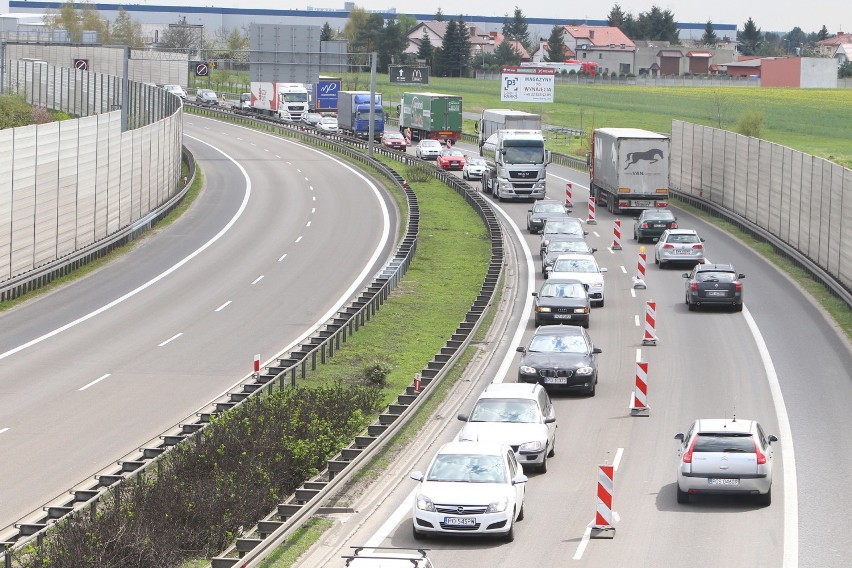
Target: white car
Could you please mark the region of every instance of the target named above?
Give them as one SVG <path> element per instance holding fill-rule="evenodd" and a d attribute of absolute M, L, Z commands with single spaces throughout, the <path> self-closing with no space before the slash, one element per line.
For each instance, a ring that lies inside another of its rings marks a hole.
<path fill-rule="evenodd" d="M 482 179 L 486 168 L 486 161 L 482 158 L 472 156 L 468 158 L 462 171 L 462 175 L 464 180 Z"/>
<path fill-rule="evenodd" d="M 607 272 L 607 268 L 599 266 L 594 256 L 590 254 L 577 253 L 558 255 L 552 266 L 546 268 L 546 277 L 573 279 L 579 280 L 586 288 L 593 306 L 603 307 L 605 303 L 604 279 L 603 274 Z"/>
<path fill-rule="evenodd" d="M 756 421 L 733 418 L 729 419 L 697 419 L 686 433 L 677 433 L 674 438 L 679 440 L 678 451 L 679 462 L 676 477 L 677 503 L 688 503 L 691 495 L 703 493 L 736 493 L 755 496 L 761 505 L 767 506 L 771 504 L 773 452 L 771 443 L 777 441 L 777 436 L 767 434 Z"/>
<path fill-rule="evenodd" d="M 445 443 L 438 451 L 425 473 L 414 471 L 409 476 L 419 482 L 414 497 L 412 516 L 413 537 L 419 540 L 428 535 L 451 534 L 455 535 L 498 536 L 508 542 L 514 540 L 515 522 L 523 520 L 526 477 L 510 445 L 491 442 L 456 442 Z"/>
<path fill-rule="evenodd" d="M 667 229 L 661 235 L 654 248 L 654 262 L 662 269 L 677 263 L 688 263 L 692 265 L 704 263 L 705 254 L 704 239 L 700 237 L 694 229 Z"/>
<path fill-rule="evenodd" d="M 173 84 L 166 84 L 162 87 L 167 91 L 178 96 L 183 100 L 187 100 L 187 95 L 185 91 L 181 85 Z"/>
<path fill-rule="evenodd" d="M 321 132 L 326 133 L 334 133 L 338 132 L 339 128 L 338 121 L 336 117 L 328 116 L 324 116 L 316 126 Z"/>
<path fill-rule="evenodd" d="M 458 436 L 458 441 L 485 441 L 507 443 L 512 448 L 518 461 L 525 469 L 530 468 L 543 473 L 547 472 L 547 458 L 555 455 L 556 419 L 555 409 L 545 389 L 540 384 L 510 383 L 489 384 L 477 400 L 470 414 L 459 414 L 457 419 L 467 422 Z"/>
<path fill-rule="evenodd" d="M 443 148 L 438 140 L 426 139 L 421 141 L 417 144 L 415 153 L 418 158 L 426 160 L 437 160 Z"/>

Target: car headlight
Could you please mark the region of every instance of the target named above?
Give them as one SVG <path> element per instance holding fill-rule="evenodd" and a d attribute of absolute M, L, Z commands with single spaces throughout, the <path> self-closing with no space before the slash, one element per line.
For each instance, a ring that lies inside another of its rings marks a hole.
<path fill-rule="evenodd" d="M 420 510 L 434 512 L 435 508 L 433 503 L 430 498 L 424 495 L 418 495 L 416 502 L 417 508 Z"/>
<path fill-rule="evenodd" d="M 536 308 L 536 311 L 540 313 L 550 313 L 552 308 L 539 306 L 539 307 Z"/>
<path fill-rule="evenodd" d="M 587 308 L 575 308 L 574 311 L 575 314 L 584 314 L 589 312 L 589 309 Z"/>
<path fill-rule="evenodd" d="M 491 503 L 488 507 L 486 513 L 498 513 L 503 512 L 507 509 L 508 505 L 508 499 L 504 497 L 499 500 Z"/>
<path fill-rule="evenodd" d="M 530 441 L 532 442 L 527 442 L 520 445 L 518 451 L 534 451 L 536 452 L 541 451 L 544 449 L 541 441 Z"/>
<path fill-rule="evenodd" d="M 537 372 L 536 368 L 530 366 L 522 365 L 521 365 L 519 369 L 519 370 L 521 374 L 530 375 L 535 375 L 538 373 Z"/>
<path fill-rule="evenodd" d="M 546 184 L 544 180 L 537 182 L 533 185 L 533 189 L 545 189 Z"/>
<path fill-rule="evenodd" d="M 503 179 L 499 180 L 498 184 L 501 189 L 512 189 L 513 187 L 511 182 L 507 180 L 501 180 Z"/>
<path fill-rule="evenodd" d="M 583 376 L 587 376 L 592 374 L 593 372 L 593 368 L 588 366 L 585 366 L 578 368 L 575 372 L 576 375 Z"/>
<path fill-rule="evenodd" d="M 603 283 L 599 282 L 595 283 L 591 283 L 589 286 L 589 288 L 598 289 L 603 288 Z"/>

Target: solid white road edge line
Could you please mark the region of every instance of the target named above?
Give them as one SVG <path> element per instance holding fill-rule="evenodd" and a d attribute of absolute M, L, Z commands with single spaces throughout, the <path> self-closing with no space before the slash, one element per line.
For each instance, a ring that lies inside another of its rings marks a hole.
<path fill-rule="evenodd" d="M 226 153 L 212 145 L 197 138 L 185 134 L 185 136 L 209 147 L 220 153 L 233 163 L 242 173 L 246 182 L 243 200 L 235 214 L 222 228 L 218 233 L 200 247 L 165 271 L 133 290 L 105 305 L 77 319 L 32 340 L 0 354 L 0 360 L 31 347 L 80 324 L 108 310 L 152 286 L 180 268 L 211 246 L 229 231 L 246 209 L 251 193 L 252 183 L 243 166 Z"/>
<path fill-rule="evenodd" d="M 782 459 L 784 474 L 784 529 L 783 568 L 796 568 L 798 564 L 799 547 L 797 477 L 794 447 L 791 427 L 778 377 L 768 349 L 757 325 L 746 306 L 743 306 L 743 315 L 756 343 L 759 353 L 765 369 L 779 427 L 779 437 L 783 444 L 782 451 Z"/>
<path fill-rule="evenodd" d="M 105 379 L 111 376 L 111 374 L 107 373 L 97 379 L 78 389 L 78 391 L 83 391 Z"/>

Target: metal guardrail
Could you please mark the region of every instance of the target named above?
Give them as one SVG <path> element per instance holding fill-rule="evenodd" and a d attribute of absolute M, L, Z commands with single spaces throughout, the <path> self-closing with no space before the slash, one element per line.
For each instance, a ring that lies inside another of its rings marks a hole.
<path fill-rule="evenodd" d="M 419 215 L 416 198 L 401 176 L 377 160 L 368 158 L 361 152 L 367 143 L 349 138 L 344 145 L 334 139 L 346 138 L 320 136 L 275 124 L 211 109 L 197 109 L 203 114 L 227 115 L 229 120 L 257 124 L 304 141 L 342 153 L 353 159 L 372 166 L 401 187 L 409 203 L 409 221 L 407 231 L 394 256 L 354 301 L 318 330 L 315 334 L 278 361 L 283 367 L 270 366 L 264 373 L 249 376 L 221 400 L 214 401 L 161 435 L 157 446 L 140 448 L 139 453 L 116 462 L 119 470 L 97 476 L 92 487 L 73 490 L 68 501 L 44 507 L 46 515 L 32 522 L 15 524 L 18 534 L 0 545 L 7 547 L 5 555 L 7 565 L 11 562 L 12 553 L 35 540 L 40 543 L 49 527 L 59 519 L 86 511 L 93 514 L 105 492 L 118 489 L 122 481 L 142 474 L 172 447 L 196 435 L 215 415 L 228 410 L 253 395 L 286 387 L 288 374 L 292 383 L 299 371 L 305 377 L 308 363 L 315 370 L 318 360 L 324 363 L 350 334 L 369 321 L 405 273 L 416 249 Z M 308 481 L 272 514 L 253 529 L 260 536 L 287 535 L 300 526 L 319 505 L 321 499 L 353 472 L 375 450 L 385 443 L 391 433 L 408 420 L 421 397 L 406 390 L 367 431 L 339 454 L 318 477 Z M 432 392 L 428 385 L 440 379 L 470 341 L 495 293 L 503 262 L 502 234 L 498 219 L 486 201 L 468 185 L 432 167 L 433 174 L 462 194 L 486 222 L 492 242 L 492 257 L 487 276 L 479 295 L 465 318 L 448 342 L 422 372 L 425 395 Z M 258 547 L 265 539 L 239 539 L 229 551 L 243 555 Z M 405 154 L 387 150 L 378 151 L 393 155 L 407 164 L 426 164 Z M 230 566 L 238 562 L 239 558 L 217 558 L 212 561 L 213 566 Z"/>

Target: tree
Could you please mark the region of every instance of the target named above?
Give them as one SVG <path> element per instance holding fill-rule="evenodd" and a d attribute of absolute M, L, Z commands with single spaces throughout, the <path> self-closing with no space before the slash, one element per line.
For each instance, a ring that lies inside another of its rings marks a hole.
<path fill-rule="evenodd" d="M 625 14 L 621 8 L 619 4 L 615 4 L 611 10 L 607 17 L 607 25 L 611 27 L 616 27 L 620 28 L 623 26 L 625 19 Z"/>
<path fill-rule="evenodd" d="M 61 6 L 58 14 L 50 12 L 43 15 L 43 20 L 48 30 L 64 30 L 68 33 L 70 41 L 74 43 L 80 43 L 82 39 L 82 26 L 81 17 L 72 0 L 68 0 Z"/>
<path fill-rule="evenodd" d="M 783 47 L 785 52 L 789 54 L 797 55 L 801 53 L 801 50 L 808 41 L 808 36 L 800 27 L 796 26 L 791 31 L 787 33 L 783 40 Z"/>
<path fill-rule="evenodd" d="M 546 46 L 546 52 L 545 56 L 547 61 L 552 62 L 562 62 L 565 58 L 565 47 L 564 36 L 565 30 L 563 26 L 555 25 L 552 28 L 551 33 Z"/>
<path fill-rule="evenodd" d="M 435 21 L 439 22 L 443 22 L 444 20 L 444 16 L 442 11 L 440 7 L 439 7 L 435 15 Z"/>
<path fill-rule="evenodd" d="M 109 23 L 100 17 L 98 10 L 93 6 L 89 4 L 85 4 L 80 13 L 80 18 L 81 31 L 97 32 L 100 43 L 110 43 L 110 36 Z"/>
<path fill-rule="evenodd" d="M 741 116 L 737 124 L 736 131 L 743 135 L 756 138 L 760 138 L 762 133 L 765 116 L 763 111 L 751 109 L 744 112 Z"/>
<path fill-rule="evenodd" d="M 828 38 L 830 34 L 829 34 L 828 30 L 824 24 L 817 34 L 817 41 L 822 41 Z"/>
<path fill-rule="evenodd" d="M 386 72 L 389 65 L 393 63 L 402 63 L 404 59 L 403 53 L 408 44 L 408 40 L 406 32 L 395 19 L 390 19 L 386 24 L 378 39 L 378 65 L 382 72 Z"/>
<path fill-rule="evenodd" d="M 327 21 L 326 21 L 321 29 L 320 36 L 320 41 L 330 41 L 334 39 L 335 33 Z"/>
<path fill-rule="evenodd" d="M 354 7 L 350 12 L 341 35 L 345 39 L 349 41 L 349 50 L 353 52 L 362 52 L 358 43 L 358 39 L 362 34 L 362 29 L 366 26 L 369 15 L 364 8 Z"/>
<path fill-rule="evenodd" d="M 638 30 L 640 35 L 637 39 L 657 41 L 667 41 L 674 45 L 679 44 L 679 32 L 677 28 L 677 23 L 674 19 L 672 12 L 668 9 L 664 11 L 657 6 L 652 6 L 651 11 L 640 13 L 637 22 Z"/>
<path fill-rule="evenodd" d="M 125 45 L 133 47 L 142 47 L 143 43 L 141 23 L 133 20 L 126 12 L 123 7 L 119 7 L 118 13 L 111 27 L 111 41 L 117 45 Z"/>
<path fill-rule="evenodd" d="M 840 64 L 838 68 L 838 78 L 847 78 L 852 77 L 852 60 L 847 60 Z"/>
<path fill-rule="evenodd" d="M 718 42 L 718 37 L 715 32 L 712 23 L 709 19 L 706 24 L 705 31 L 700 42 L 704 45 L 709 46 L 715 46 Z"/>
<path fill-rule="evenodd" d="M 756 54 L 762 41 L 763 35 L 761 31 L 751 17 L 744 24 L 743 30 L 737 33 L 737 39 L 739 43 L 741 53 L 748 56 Z"/>
<path fill-rule="evenodd" d="M 458 76 L 460 73 L 460 66 L 459 62 L 461 49 L 459 45 L 458 26 L 455 19 L 450 19 L 446 29 L 442 44 L 442 68 L 444 76 Z"/>
<path fill-rule="evenodd" d="M 510 40 L 506 37 L 497 47 L 494 53 L 496 60 L 496 64 L 500 66 L 509 65 L 519 65 L 521 57 L 519 53 L 515 49 Z"/>
<path fill-rule="evenodd" d="M 189 25 L 186 20 L 185 15 L 178 20 L 177 24 L 170 24 L 160 37 L 160 43 L 163 47 L 174 50 L 189 53 L 201 48 L 203 43 L 202 29 Z"/>
<path fill-rule="evenodd" d="M 460 16 L 457 28 L 457 36 L 458 62 L 461 76 L 466 76 L 466 70 L 470 67 L 471 51 L 470 31 L 462 16 Z"/>
<path fill-rule="evenodd" d="M 428 34 L 424 26 L 420 45 L 418 50 L 417 57 L 419 59 L 424 60 L 427 66 L 431 66 L 432 64 L 434 52 L 434 47 Z"/>
<path fill-rule="evenodd" d="M 520 8 L 516 6 L 514 12 L 512 20 L 508 20 L 508 15 L 504 15 L 503 34 L 507 38 L 519 41 L 528 52 L 532 46 L 529 33 L 527 20 Z"/>

